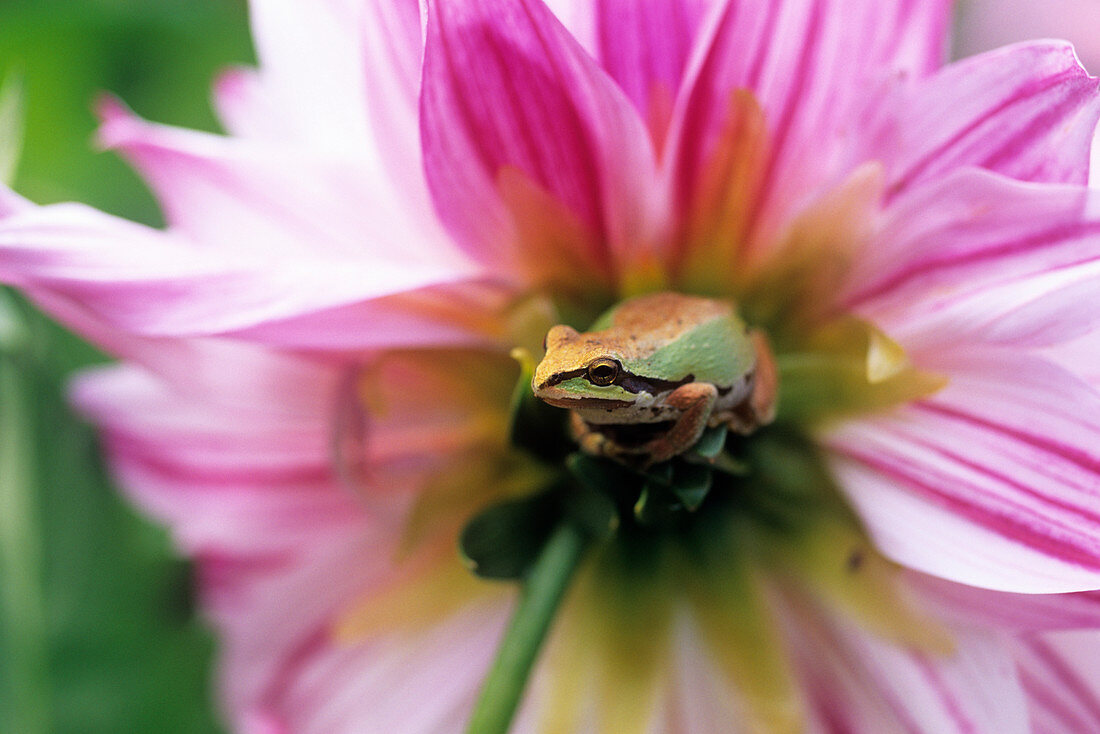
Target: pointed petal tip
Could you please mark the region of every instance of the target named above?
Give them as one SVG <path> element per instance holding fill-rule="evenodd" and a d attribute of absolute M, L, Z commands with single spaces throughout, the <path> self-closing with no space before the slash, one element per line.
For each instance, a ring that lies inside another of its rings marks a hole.
<path fill-rule="evenodd" d="M 290 731 L 281 718 L 266 709 L 256 708 L 245 712 L 242 718 L 241 727 L 243 734 L 289 734 Z"/>
<path fill-rule="evenodd" d="M 119 97 L 109 92 L 101 92 L 96 95 L 92 106 L 93 112 L 101 124 L 94 134 L 94 143 L 101 150 L 112 150 L 122 147 L 136 136 L 141 121 Z"/>
<path fill-rule="evenodd" d="M 257 70 L 244 66 L 230 66 L 221 70 L 216 76 L 212 85 L 215 96 L 226 95 L 233 95 L 239 93 L 255 74 Z"/>

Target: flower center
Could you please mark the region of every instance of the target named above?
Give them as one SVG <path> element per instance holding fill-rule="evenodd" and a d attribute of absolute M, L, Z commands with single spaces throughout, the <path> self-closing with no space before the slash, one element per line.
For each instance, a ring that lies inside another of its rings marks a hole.
<path fill-rule="evenodd" d="M 638 702 L 654 702 L 684 618 L 703 649 L 743 698 L 747 730 L 799 731 L 800 707 L 788 660 L 786 623 L 840 610 L 886 638 L 927 652 L 948 650 L 951 641 L 903 598 L 894 566 L 877 554 L 835 483 L 816 436 L 835 422 L 914 401 L 942 388 L 944 380 L 911 364 L 903 348 L 869 322 L 844 311 L 850 256 L 866 242 L 866 225 L 880 204 L 882 176 L 878 165 L 864 166 L 781 229 L 745 213 L 760 172 L 750 164 L 761 147 L 759 111 L 749 97 L 737 98 L 728 156 L 716 159 L 711 183 L 689 208 L 677 263 L 597 281 L 635 295 L 593 320 L 590 312 L 544 329 L 543 352 L 536 361 L 530 324 L 545 322 L 541 297 L 516 310 L 519 372 L 499 355 L 479 352 L 390 353 L 352 380 L 355 431 L 343 432 L 344 467 L 404 466 L 395 456 L 409 455 L 408 477 L 359 477 L 373 496 L 393 494 L 407 577 L 348 613 L 342 631 L 353 636 L 376 628 L 430 623 L 471 600 L 500 595 L 502 587 L 474 579 L 522 581 L 526 588 L 499 660 L 519 660 L 509 645 L 526 645 L 527 670 L 495 669 L 489 684 L 525 675 L 569 580 L 578 567 L 548 652 L 554 663 L 545 726 L 550 732 L 587 729 L 581 690 L 599 690 L 601 731 L 641 732 L 650 716 Z M 529 264 L 534 271 L 555 260 L 555 236 L 570 238 L 531 188 L 502 171 L 514 207 L 546 243 L 546 257 Z M 559 286 L 600 268 L 565 261 L 539 285 L 582 313 L 608 291 Z M 453 562 L 456 539 L 466 570 Z M 686 293 L 658 292 L 672 282 Z"/>
<path fill-rule="evenodd" d="M 358 477 L 380 512 L 389 511 L 400 536 L 398 560 L 408 573 L 348 611 L 339 632 L 351 639 L 377 629 L 429 625 L 454 611 L 501 596 L 508 588 L 477 579 L 529 581 L 541 573 L 539 564 L 568 525 L 585 537 L 588 551 L 569 592 L 547 654 L 557 659 L 553 671 L 587 671 L 601 694 L 608 731 L 633 731 L 628 722 L 645 719 L 636 702 L 651 701 L 677 645 L 677 620 L 686 613 L 707 654 L 740 693 L 761 731 L 793 730 L 801 716 L 779 619 L 792 612 L 815 620 L 818 608 L 842 609 L 885 637 L 927 651 L 946 650 L 951 642 L 902 598 L 892 565 L 877 555 L 832 480 L 826 459 L 815 443 L 816 433 L 832 421 L 914 400 L 941 387 L 943 380 L 915 369 L 899 346 L 867 322 L 848 316 L 785 332 L 760 319 L 746 325 L 730 301 L 663 294 L 639 315 L 615 306 L 600 320 L 550 328 L 539 364 L 528 350 L 517 349 L 518 381 L 514 361 L 487 352 L 390 352 L 349 382 L 354 418 L 342 435 L 345 468 L 387 466 L 393 475 Z M 548 730 L 576 731 L 583 724 L 577 682 L 567 674 L 551 679 Z M 770 359 L 774 373 L 770 397 L 765 376 Z M 467 568 L 454 563 L 456 538 Z M 685 420 L 695 428 L 669 438 Z"/>
<path fill-rule="evenodd" d="M 733 341 L 722 341 L 697 311 L 690 319 L 664 302 L 648 332 L 633 318 L 604 316 L 582 332 L 563 326 L 550 330 L 542 363 L 517 349 L 522 370 L 513 399 L 510 438 L 515 451 L 547 469 L 547 482 L 539 492 L 490 506 L 464 527 L 460 545 L 474 572 L 488 577 L 525 578 L 554 528 L 565 522 L 581 526 L 595 545 L 563 613 L 560 633 L 551 650 L 557 670 L 593 670 L 609 723 L 646 720 L 636 702 L 654 700 L 660 674 L 673 650 L 677 615 L 687 609 L 711 658 L 744 697 L 751 717 L 762 731 L 795 731 L 801 717 L 775 604 L 816 619 L 820 606 L 841 610 L 888 639 L 928 652 L 948 651 L 951 640 L 908 603 L 898 588 L 895 567 L 876 553 L 832 480 L 826 459 L 814 443 L 815 432 L 831 421 L 916 399 L 942 387 L 942 380 L 913 368 L 898 345 L 867 323 L 851 317 L 835 319 L 799 340 L 782 341 L 776 357 L 779 390 L 774 420 L 741 421 L 736 408 L 751 405 L 759 356 L 740 341 L 755 331 L 736 320 Z M 714 391 L 733 396 L 725 405 L 711 400 L 700 431 L 683 450 L 654 459 L 654 451 L 697 404 L 672 397 L 703 377 Z M 582 716 L 576 681 L 558 678 L 549 708 L 550 730 L 576 730 Z M 617 364 L 614 380 L 589 368 L 608 360 Z M 710 362 L 731 359 L 736 366 L 723 372 Z M 689 330 L 670 326 L 677 318 L 691 323 Z"/>

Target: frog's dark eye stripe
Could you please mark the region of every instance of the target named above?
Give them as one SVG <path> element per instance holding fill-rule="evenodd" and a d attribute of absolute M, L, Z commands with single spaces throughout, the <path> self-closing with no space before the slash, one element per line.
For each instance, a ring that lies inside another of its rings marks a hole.
<path fill-rule="evenodd" d="M 612 384 L 618 377 L 621 371 L 621 364 L 615 360 L 607 358 L 602 358 L 594 361 L 588 365 L 587 372 L 588 380 L 594 384 L 600 386 L 607 386 Z"/>
<path fill-rule="evenodd" d="M 597 361 L 609 361 L 617 366 L 619 371 L 617 375 L 610 384 L 616 384 L 628 392 L 633 393 L 647 392 L 653 395 L 670 391 L 685 384 L 695 381 L 694 375 L 690 374 L 679 380 L 664 380 L 656 378 L 645 378 L 635 375 L 621 367 L 621 363 L 609 358 Z M 551 387 L 571 379 L 583 376 L 592 383 L 588 368 L 581 368 L 553 374 L 541 387 Z"/>

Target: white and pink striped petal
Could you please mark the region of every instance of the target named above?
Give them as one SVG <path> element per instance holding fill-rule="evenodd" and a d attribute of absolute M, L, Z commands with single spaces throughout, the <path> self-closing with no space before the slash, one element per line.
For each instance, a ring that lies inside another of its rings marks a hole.
<path fill-rule="evenodd" d="M 1031 593 L 1054 593 L 1094 589 L 1100 586 L 1100 430 L 1100 395 L 1070 374 L 1041 359 L 999 350 L 962 349 L 928 366 L 950 377 L 949 386 L 933 397 L 882 416 L 855 421 L 826 432 L 822 440 L 837 456 L 833 463 L 841 488 L 865 521 L 880 550 L 903 565 L 955 581 L 993 589 Z"/>

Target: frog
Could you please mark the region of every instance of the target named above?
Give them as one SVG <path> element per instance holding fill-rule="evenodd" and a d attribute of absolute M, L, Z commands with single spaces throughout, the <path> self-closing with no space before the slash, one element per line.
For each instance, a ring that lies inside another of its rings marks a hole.
<path fill-rule="evenodd" d="M 550 405 L 570 410 L 570 431 L 582 451 L 646 469 L 690 451 L 708 428 L 726 427 L 735 434 L 748 435 L 775 420 L 779 376 L 769 340 L 763 332 L 746 325 L 732 301 L 661 291 L 628 299 L 606 311 L 583 333 L 566 324 L 554 325 L 546 334 L 543 359 L 536 366 L 531 383 L 535 397 Z"/>

